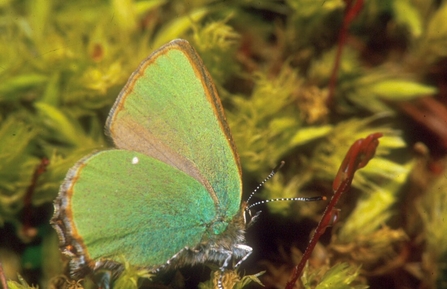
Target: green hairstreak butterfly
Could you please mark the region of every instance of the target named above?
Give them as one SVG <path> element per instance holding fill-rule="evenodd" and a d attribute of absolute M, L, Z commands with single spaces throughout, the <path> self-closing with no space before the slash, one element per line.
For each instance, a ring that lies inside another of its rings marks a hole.
<path fill-rule="evenodd" d="M 96 152 L 82 159 L 69 171 L 54 203 L 55 211 L 51 223 L 59 235 L 61 251 L 71 258 L 70 268 L 75 277 L 103 268 L 115 268 L 123 257 L 131 264 L 155 271 L 160 268 L 215 261 L 223 269 L 243 260 L 251 253 L 252 249 L 245 244 L 245 203 L 241 201 L 242 188 L 240 163 L 216 89 L 209 74 L 195 51 L 186 40 L 174 40 L 152 53 L 132 75 L 113 106 L 106 123 L 106 130 L 117 148 Z"/>
<path fill-rule="evenodd" d="M 265 202 L 288 200 L 315 201 L 323 198 L 288 198 L 263 201 L 248 206 L 241 200 L 242 188 L 240 163 L 215 86 L 201 59 L 187 41 L 178 39 L 166 44 L 151 54 L 132 75 L 113 106 L 106 123 L 106 131 L 117 148 L 96 152 L 83 158 L 68 172 L 54 203 L 55 210 L 51 223 L 58 234 L 62 253 L 70 258 L 71 275 L 78 278 L 101 269 L 120 270 L 120 263 L 123 259 L 133 265 L 156 271 L 162 268 L 178 267 L 182 265 L 211 262 L 219 264 L 221 270 L 237 266 L 250 255 L 253 249 L 245 244 L 246 219 L 244 213 L 251 207 Z M 221 275 L 217 286 L 222 288 Z M 279 166 L 266 179 L 271 178 Z"/>

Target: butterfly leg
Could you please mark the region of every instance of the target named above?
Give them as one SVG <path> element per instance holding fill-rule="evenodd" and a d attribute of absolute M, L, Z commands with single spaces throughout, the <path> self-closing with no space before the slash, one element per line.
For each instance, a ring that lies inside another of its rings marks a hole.
<path fill-rule="evenodd" d="M 233 256 L 235 250 L 243 252 L 241 260 L 240 260 L 234 265 L 234 269 L 235 269 L 241 265 L 243 261 L 245 261 L 251 254 L 253 250 L 252 248 L 246 245 L 242 244 L 236 244 L 233 249 L 233 251 L 229 251 L 225 250 L 226 251 L 220 251 L 221 254 L 225 254 L 226 256 L 222 266 L 220 268 L 220 275 L 218 281 L 217 287 L 220 289 L 223 289 L 222 281 L 224 272 Z"/>
<path fill-rule="evenodd" d="M 253 249 L 250 247 L 246 245 L 242 244 L 236 244 L 235 248 L 245 251 L 245 253 L 243 257 L 238 261 L 234 267 L 235 268 L 239 267 L 243 261 L 244 262 L 252 253 Z"/>
<path fill-rule="evenodd" d="M 222 284 L 224 272 L 228 265 L 233 255 L 233 252 L 228 250 L 218 250 L 219 254 L 226 255 L 225 259 L 222 265 L 219 269 L 220 271 L 220 275 L 218 279 L 217 285 L 218 289 L 224 289 Z"/>
<path fill-rule="evenodd" d="M 110 271 L 105 270 L 101 270 L 100 272 L 95 273 L 94 278 L 95 283 L 98 285 L 98 288 L 103 289 L 109 289 L 111 288 L 113 283 L 112 272 Z"/>

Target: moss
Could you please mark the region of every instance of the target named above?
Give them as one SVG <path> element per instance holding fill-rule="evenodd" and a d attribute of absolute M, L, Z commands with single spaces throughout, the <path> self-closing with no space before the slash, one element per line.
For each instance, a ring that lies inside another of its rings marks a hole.
<path fill-rule="evenodd" d="M 384 133 L 376 158 L 356 175 L 352 191 L 341 206 L 341 222 L 335 225 L 332 239 L 325 247 L 327 263 L 345 262 L 347 267 L 333 267 L 332 288 L 349 288 L 340 282 L 351 268 L 356 268 L 352 289 L 361 284 L 375 285 L 372 276 L 388 280 L 395 270 L 406 270 L 410 261 L 425 265 L 420 269 L 408 270 L 403 280 L 430 280 L 431 284 L 444 284 L 446 267 L 443 236 L 442 194 L 447 188 L 441 181 L 433 186 L 423 185 L 416 196 L 410 194 L 415 160 L 411 146 L 416 141 L 425 142 L 436 157 L 444 156 L 446 149 L 442 112 L 436 112 L 441 106 L 409 113 L 408 105 L 443 92 L 447 41 L 447 5 L 438 1 L 368 0 L 349 28 L 350 35 L 340 59 L 333 106 L 326 102 L 346 2 L 339 0 L 252 1 L 163 0 L 143 1 L 114 1 L 0 0 L 0 256 L 9 279 L 16 279 L 18 269 L 28 282 L 45 287 L 62 271 L 54 233 L 47 223 L 52 213 L 51 204 L 66 173 L 79 159 L 93 151 L 113 146 L 103 130 L 108 112 L 124 83 L 141 61 L 155 49 L 175 38 L 186 38 L 196 48 L 216 82 L 241 159 L 246 193 L 256 186 L 282 159 L 287 165 L 265 185 L 261 197 L 268 198 L 331 194 L 331 183 L 349 145 L 357 139 L 377 131 Z M 266 216 L 280 221 L 291 220 L 295 223 L 317 219 L 324 204 L 275 203 L 267 208 Z M 271 268 L 285 268 L 292 265 L 289 257 L 279 256 L 280 247 L 306 243 L 307 235 L 301 233 L 303 240 L 285 241 L 278 235 L 272 252 L 250 257 L 254 260 L 247 268 L 249 277 L 262 270 L 260 258 Z M 418 208 L 410 213 L 421 216 L 413 222 L 425 233 L 417 238 L 405 219 L 406 207 Z M 259 277 L 269 287 L 288 279 L 289 270 L 279 270 L 282 278 L 269 278 L 269 272 Z M 33 173 L 43 158 L 49 158 L 49 165 L 33 185 Z M 31 256 L 32 269 L 13 265 Z M 29 286 L 23 281 L 9 284 L 10 288 Z M 126 281 L 137 279 L 141 272 L 133 273 Z M 69 287 L 81 286 L 79 282 L 66 281 Z M 255 252 L 267 250 L 261 243 Z M 408 247 L 417 248 L 403 257 Z M 439 278 L 429 277 L 432 269 Z M 30 193 L 31 205 L 24 201 Z M 308 275 L 317 269 L 310 265 Z M 42 252 L 27 255 L 33 249 Z M 5 255 L 10 249 L 15 254 Z"/>

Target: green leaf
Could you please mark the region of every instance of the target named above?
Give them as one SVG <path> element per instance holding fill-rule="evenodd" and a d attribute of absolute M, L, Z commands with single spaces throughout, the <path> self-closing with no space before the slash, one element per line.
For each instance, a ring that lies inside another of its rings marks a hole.
<path fill-rule="evenodd" d="M 74 144 L 82 145 L 78 132 L 79 130 L 73 120 L 72 120 L 65 114 L 59 109 L 51 105 L 42 102 L 38 102 L 34 104 L 37 110 L 42 114 L 42 118 L 45 119 L 48 126 L 55 130 L 62 138 L 69 143 Z"/>
<path fill-rule="evenodd" d="M 144 1 L 136 2 L 134 3 L 135 7 L 136 8 L 134 8 L 137 14 L 137 15 L 141 16 L 144 15 L 150 11 L 163 5 L 167 2 L 169 2 L 166 0 L 153 0 L 149 1 Z"/>
<path fill-rule="evenodd" d="M 392 80 L 386 80 L 373 84 L 371 87 L 372 92 L 384 99 L 390 100 L 401 101 L 413 99 L 421 96 L 432 95 L 437 93 L 437 89 L 431 86 L 425 85 L 411 81 L 398 79 Z"/>
<path fill-rule="evenodd" d="M 153 275 L 146 269 L 133 266 L 123 257 L 121 257 L 121 261 L 124 266 L 124 270 L 117 279 L 114 284 L 114 289 L 138 289 L 138 282 L 140 278 L 151 279 Z"/>
<path fill-rule="evenodd" d="M 426 32 L 426 41 L 438 41 L 442 40 L 446 41 L 447 39 L 447 23 L 446 19 L 447 11 L 447 2 L 444 2 L 442 6 L 437 10 L 435 14 L 430 17 L 429 23 Z M 445 49 L 445 47 L 441 49 Z"/>
<path fill-rule="evenodd" d="M 342 242 L 348 242 L 354 240 L 356 236 L 370 234 L 374 232 L 384 225 L 389 219 L 393 213 L 392 208 L 398 200 L 398 194 L 405 183 L 414 165 L 414 161 L 410 161 L 400 166 L 399 172 L 389 170 L 388 181 L 380 186 L 373 186 L 373 190 L 362 196 L 357 203 L 355 208 L 339 232 L 339 237 Z M 390 162 L 377 157 L 372 159 L 370 163 L 365 168 L 371 167 L 372 172 L 376 172 L 381 175 L 380 170 L 384 170 L 391 166 L 397 170 L 399 165 Z"/>
<path fill-rule="evenodd" d="M 334 126 L 330 125 L 323 125 L 323 126 L 300 128 L 293 138 L 291 140 L 291 147 L 295 146 L 302 145 L 314 140 L 325 136 L 329 133 L 330 133 Z"/>
<path fill-rule="evenodd" d="M 414 38 L 419 37 L 422 33 L 422 20 L 418 10 L 407 0 L 396 0 L 392 2 L 396 21 L 398 24 L 406 26 L 411 34 Z"/>
<path fill-rule="evenodd" d="M 335 265 L 327 271 L 323 277 L 322 281 L 314 289 L 325 289 L 329 288 L 334 289 L 363 289 L 369 287 L 365 285 L 351 285 L 355 280 L 359 274 L 359 268 L 355 268 L 346 263 L 340 263 Z"/>
<path fill-rule="evenodd" d="M 34 87 L 38 87 L 44 84 L 48 79 L 46 75 L 35 73 L 29 73 L 27 74 L 23 74 L 9 79 L 0 83 L 0 101 L 7 100 L 17 100 L 17 91 L 19 90 L 28 89 Z"/>
<path fill-rule="evenodd" d="M 39 287 L 37 286 L 32 286 L 28 285 L 28 283 L 24 280 L 22 276 L 18 274 L 18 276 L 19 282 L 13 281 L 7 281 L 7 286 L 8 284 L 9 289 L 36 289 Z"/>
<path fill-rule="evenodd" d="M 184 16 L 177 18 L 171 22 L 167 24 L 165 24 L 162 30 L 160 30 L 153 42 L 153 47 L 157 48 L 170 41 L 177 38 L 183 34 L 192 27 L 193 23 L 200 21 L 204 16 L 208 14 L 208 8 L 202 7 L 204 8 L 199 8 Z"/>

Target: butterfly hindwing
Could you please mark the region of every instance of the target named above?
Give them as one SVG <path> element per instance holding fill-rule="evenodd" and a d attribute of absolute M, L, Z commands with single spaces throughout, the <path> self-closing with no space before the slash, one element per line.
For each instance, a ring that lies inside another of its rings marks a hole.
<path fill-rule="evenodd" d="M 66 194 L 61 196 L 66 201 L 63 209 L 68 219 L 70 235 L 74 237 L 84 250 L 83 255 L 92 261 L 103 257 L 120 263 L 122 256 L 133 265 L 145 267 L 157 267 L 164 264 L 171 257 L 185 247 L 193 247 L 198 244 L 206 232 L 206 226 L 214 220 L 216 213 L 214 203 L 207 191 L 201 183 L 177 169 L 158 160 L 140 153 L 122 150 L 106 150 L 91 155 L 83 159 L 70 171 L 64 184 Z"/>

